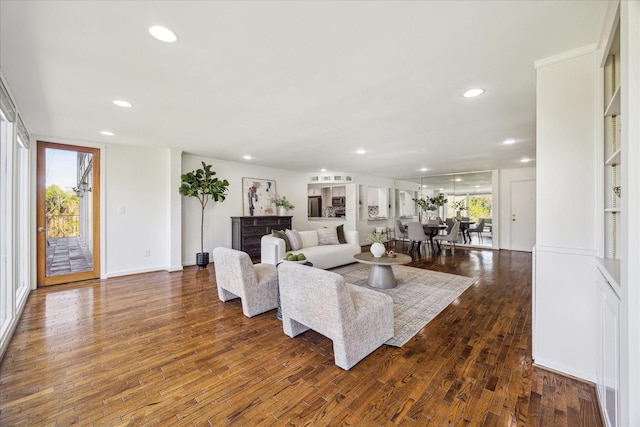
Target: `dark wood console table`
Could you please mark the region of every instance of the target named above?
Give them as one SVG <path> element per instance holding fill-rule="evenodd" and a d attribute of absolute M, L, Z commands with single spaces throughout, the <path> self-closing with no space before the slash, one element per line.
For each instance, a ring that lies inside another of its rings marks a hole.
<path fill-rule="evenodd" d="M 241 216 L 239 217 L 231 217 L 232 223 L 232 248 L 238 250 L 248 253 L 252 259 L 261 258 L 261 236 L 271 233 L 273 229 L 280 230 L 291 229 L 292 216 Z"/>

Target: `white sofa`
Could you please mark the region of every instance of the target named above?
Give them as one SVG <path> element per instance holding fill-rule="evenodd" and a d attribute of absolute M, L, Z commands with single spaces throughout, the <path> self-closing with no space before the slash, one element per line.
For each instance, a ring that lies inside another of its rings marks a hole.
<path fill-rule="evenodd" d="M 293 263 L 283 263 L 278 268 L 279 283 L 283 322 L 283 329 L 286 335 L 293 337 L 311 329 L 331 339 L 333 344 L 335 364 L 346 371 L 394 336 L 393 300 L 390 296 L 372 290 L 346 283 L 343 277 L 334 273 Z"/>
<path fill-rule="evenodd" d="M 314 230 L 298 231 L 302 242 L 303 248 L 291 252 L 298 253 L 303 253 L 308 261 L 312 263 L 314 267 L 322 269 L 327 269 L 355 262 L 353 256 L 361 252 L 361 248 L 359 244 L 359 235 L 358 231 L 345 231 L 344 233 L 347 243 L 335 245 L 319 245 L 318 233 Z M 261 240 L 261 262 L 276 265 L 283 259 L 286 252 L 285 243 L 283 239 L 269 235 L 264 235 Z"/>

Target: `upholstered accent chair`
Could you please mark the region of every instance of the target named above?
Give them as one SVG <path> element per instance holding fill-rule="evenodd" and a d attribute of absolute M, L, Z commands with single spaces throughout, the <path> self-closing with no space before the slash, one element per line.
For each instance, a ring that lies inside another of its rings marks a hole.
<path fill-rule="evenodd" d="M 214 265 L 219 299 L 224 302 L 240 297 L 244 316 L 251 317 L 276 308 L 278 304 L 278 280 L 276 266 L 269 264 L 253 264 L 248 254 L 244 252 L 222 247 L 218 247 L 213 250 Z"/>
<path fill-rule="evenodd" d="M 278 271 L 284 333 L 292 338 L 310 329 L 330 338 L 333 342 L 335 364 L 343 369 L 348 370 L 380 346 L 394 335 L 393 301 L 390 296 L 365 288 L 346 283 L 343 277 L 335 273 L 294 263 L 286 263 L 279 264 Z"/>

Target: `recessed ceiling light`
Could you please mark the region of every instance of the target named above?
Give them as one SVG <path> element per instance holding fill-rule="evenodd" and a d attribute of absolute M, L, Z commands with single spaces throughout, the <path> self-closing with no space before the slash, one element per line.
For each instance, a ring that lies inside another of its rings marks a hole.
<path fill-rule="evenodd" d="M 242 157 L 246 160 L 251 160 L 252 158 L 253 157 L 249 155 L 245 155 Z"/>
<path fill-rule="evenodd" d="M 155 38 L 160 41 L 170 43 L 177 41 L 177 37 L 175 33 L 169 29 L 165 27 L 161 26 L 153 26 L 149 28 L 149 33 Z"/>
<path fill-rule="evenodd" d="M 502 144 L 506 145 L 510 145 L 515 143 L 516 141 L 513 139 L 508 139 L 502 142 L 504 143 Z"/>
<path fill-rule="evenodd" d="M 357 154 L 361 154 L 361 155 L 366 153 L 367 152 L 363 149 L 358 149 L 357 152 Z"/>
<path fill-rule="evenodd" d="M 328 170 L 324 168 L 323 168 L 319 170 L 322 172 L 326 172 Z"/>
<path fill-rule="evenodd" d="M 428 168 L 424 167 L 419 170 L 423 172 L 429 171 L 428 170 Z"/>
<path fill-rule="evenodd" d="M 428 186 L 426 184 L 421 186 L 424 188 L 427 188 Z"/>
<path fill-rule="evenodd" d="M 461 178 L 457 178 L 456 177 L 455 182 L 460 182 L 463 180 Z"/>
<path fill-rule="evenodd" d="M 478 188 L 481 186 L 479 185 L 474 186 L 477 188 Z"/>
<path fill-rule="evenodd" d="M 131 108 L 132 106 L 132 104 L 126 101 L 122 100 L 114 100 L 113 103 L 118 106 L 126 108 Z"/>
<path fill-rule="evenodd" d="M 114 136 L 114 133 L 110 131 L 101 131 L 100 134 L 107 136 Z"/>
<path fill-rule="evenodd" d="M 529 158 L 524 158 L 520 160 L 520 162 L 525 163 L 531 162 L 533 160 Z"/>
<path fill-rule="evenodd" d="M 468 90 L 462 95 L 466 98 L 471 98 L 476 97 L 484 93 L 484 90 L 479 88 L 475 88 L 473 89 Z"/>

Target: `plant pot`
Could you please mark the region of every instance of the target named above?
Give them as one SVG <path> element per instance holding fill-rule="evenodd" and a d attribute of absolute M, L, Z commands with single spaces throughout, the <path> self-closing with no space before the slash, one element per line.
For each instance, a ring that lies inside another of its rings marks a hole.
<path fill-rule="evenodd" d="M 281 206 L 278 206 L 277 208 L 277 212 L 278 216 L 286 216 L 287 214 L 287 209 Z"/>
<path fill-rule="evenodd" d="M 201 269 L 206 268 L 209 262 L 209 255 L 208 251 L 203 253 L 197 253 L 196 256 L 196 263 L 200 270 Z"/>
<path fill-rule="evenodd" d="M 371 244 L 370 251 L 372 253 L 374 257 L 382 257 L 386 251 L 386 247 L 382 243 L 376 242 Z"/>

